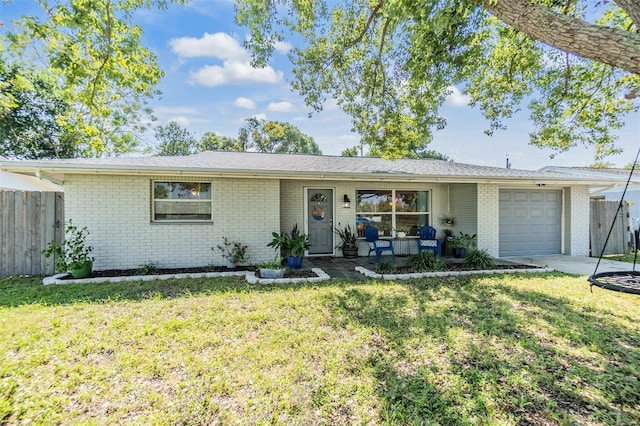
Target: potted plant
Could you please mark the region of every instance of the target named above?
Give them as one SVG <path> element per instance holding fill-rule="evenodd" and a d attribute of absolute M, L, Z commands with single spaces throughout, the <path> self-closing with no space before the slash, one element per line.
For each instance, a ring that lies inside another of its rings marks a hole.
<path fill-rule="evenodd" d="M 284 232 L 278 233 L 274 232 L 272 233 L 273 239 L 267 246 L 280 250 L 281 257 L 287 258 L 289 268 L 296 269 L 301 268 L 302 261 L 305 251 L 309 249 L 310 245 L 308 235 L 301 233 L 296 223 L 290 233 Z"/>
<path fill-rule="evenodd" d="M 453 231 L 449 229 L 446 229 L 443 231 L 445 236 L 444 238 L 443 247 L 443 256 L 449 256 L 449 257 L 454 255 L 453 235 Z"/>
<path fill-rule="evenodd" d="M 460 232 L 460 236 L 453 237 L 454 257 L 462 258 L 466 256 L 466 252 L 475 247 L 476 245 L 477 235 L 475 234 L 472 235 Z"/>
<path fill-rule="evenodd" d="M 455 222 L 455 217 L 454 217 L 449 214 L 443 214 L 440 218 L 441 224 L 444 224 L 442 225 L 450 227 L 454 226 Z"/>
<path fill-rule="evenodd" d="M 228 238 L 223 236 L 223 242 L 221 245 L 217 245 L 216 248 L 212 248 L 212 250 L 217 250 L 221 252 L 222 256 L 225 260 L 228 268 L 235 268 L 237 265 L 245 263 L 248 261 L 247 249 L 247 245 L 243 245 L 242 243 L 234 241 L 230 241 Z"/>
<path fill-rule="evenodd" d="M 54 256 L 55 271 L 58 273 L 69 271 L 74 278 L 83 278 L 87 277 L 91 274 L 94 258 L 91 254 L 93 250 L 92 246 L 86 244 L 86 239 L 89 233 L 87 227 L 80 228 L 72 223 L 70 218 L 65 227 L 65 237 L 61 245 L 52 240 L 42 254 L 47 258 Z"/>
<path fill-rule="evenodd" d="M 336 248 L 342 249 L 343 257 L 348 258 L 354 258 L 358 257 L 359 244 L 357 239 L 357 235 L 354 229 L 348 224 L 342 228 L 336 228 L 335 232 L 341 239 L 341 243 L 336 246 Z"/>
<path fill-rule="evenodd" d="M 396 237 L 401 239 L 406 238 L 406 229 L 401 227 L 400 228 L 394 229 Z"/>
<path fill-rule="evenodd" d="M 284 278 L 285 268 L 282 267 L 282 259 L 277 255 L 274 260 L 268 262 L 264 262 L 258 265 L 259 273 L 261 278 L 274 279 Z"/>

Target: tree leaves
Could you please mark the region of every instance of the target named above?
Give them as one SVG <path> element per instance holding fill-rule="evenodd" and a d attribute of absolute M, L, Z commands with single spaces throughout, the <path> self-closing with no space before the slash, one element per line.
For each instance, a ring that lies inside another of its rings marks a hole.
<path fill-rule="evenodd" d="M 4 33 L 2 42 L 6 44 L 8 60 L 13 63 L 27 63 L 39 67 L 39 73 L 51 76 L 51 81 L 55 81 L 62 99 L 73 108 L 57 116 L 59 124 L 68 129 L 73 129 L 79 134 L 75 146 L 77 156 L 119 155 L 137 148 L 137 137 L 145 128 L 145 121 L 149 119 L 146 107 L 148 100 L 158 93 L 153 89 L 163 75 L 152 52 L 144 47 L 141 40 L 143 29 L 132 24 L 132 12 L 143 7 L 166 7 L 167 0 L 79 0 L 59 1 L 33 0 L 42 8 L 36 15 L 26 15 L 12 23 L 14 29 Z"/>
<path fill-rule="evenodd" d="M 287 31 L 299 32 L 304 38 L 306 45 L 292 52 L 291 57 L 294 66 L 292 87 L 305 97 L 307 104 L 319 111 L 327 98 L 333 98 L 352 119 L 353 126 L 373 154 L 391 158 L 409 156 L 429 144 L 433 132 L 447 124 L 439 112 L 452 85 L 471 97 L 471 105 L 480 108 L 488 121 L 487 134 L 505 129 L 507 120 L 525 106 L 529 109 L 535 130 L 530 136 L 530 143 L 560 152 L 581 144 L 593 147 L 595 159 L 617 153 L 615 131 L 624 125 L 624 116 L 639 108 L 633 94 L 640 92 L 639 75 L 629 73 L 640 57 L 640 38 L 630 16 L 640 16 L 640 5 L 633 1 L 601 2 L 594 6 L 585 0 L 562 2 L 511 0 L 492 1 L 456 0 L 446 2 L 399 0 L 389 2 L 360 0 L 348 2 L 264 2 L 260 0 L 238 0 L 237 21 L 249 27 L 252 36 L 247 46 L 253 50 L 255 63 L 264 64 L 271 53 L 273 40 L 282 40 Z M 540 43 L 536 37 L 575 53 L 568 54 Z M 596 49 L 589 44 L 591 34 L 600 43 Z M 586 6 L 596 20 L 586 21 Z M 506 25 L 503 21 L 512 22 L 517 28 Z"/>
<path fill-rule="evenodd" d="M 8 65 L 0 55 L 0 155 L 12 158 L 28 159 L 47 158 L 66 158 L 75 156 L 75 142 L 78 136 L 72 129 L 66 128 L 59 123 L 58 118 L 68 113 L 71 107 L 64 99 L 50 77 L 14 64 Z"/>

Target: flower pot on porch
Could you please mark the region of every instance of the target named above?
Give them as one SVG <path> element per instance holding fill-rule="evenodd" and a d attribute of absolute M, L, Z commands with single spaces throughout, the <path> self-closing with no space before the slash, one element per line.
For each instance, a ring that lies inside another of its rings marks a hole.
<path fill-rule="evenodd" d="M 466 257 L 466 248 L 462 247 L 458 247 L 454 248 L 454 256 L 457 258 L 462 258 Z"/>
<path fill-rule="evenodd" d="M 357 258 L 358 256 L 358 248 L 342 248 L 343 257 L 346 258 Z"/>
<path fill-rule="evenodd" d="M 453 244 L 452 239 L 451 237 L 446 237 L 443 243 L 443 256 L 449 257 L 454 256 L 454 248 Z"/>
<path fill-rule="evenodd" d="M 291 269 L 300 269 L 302 264 L 302 261 L 303 257 L 301 256 L 289 256 L 288 259 L 288 267 Z"/>

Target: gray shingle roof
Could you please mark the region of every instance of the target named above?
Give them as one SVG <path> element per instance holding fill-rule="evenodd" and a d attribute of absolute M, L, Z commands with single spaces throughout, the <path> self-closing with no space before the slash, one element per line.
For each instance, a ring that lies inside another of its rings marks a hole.
<path fill-rule="evenodd" d="M 569 175 L 557 172 L 524 170 L 490 167 L 429 159 L 409 159 L 387 160 L 378 158 L 300 155 L 236 152 L 208 151 L 190 156 L 116 157 L 26 161 L 0 160 L 0 168 L 13 171 L 40 170 L 58 174 L 91 172 L 148 173 L 173 172 L 202 174 L 268 176 L 277 177 L 340 178 L 360 178 L 398 180 L 431 179 L 440 181 L 468 179 L 489 180 L 524 180 L 589 182 L 619 182 L 620 178 L 588 175 Z"/>

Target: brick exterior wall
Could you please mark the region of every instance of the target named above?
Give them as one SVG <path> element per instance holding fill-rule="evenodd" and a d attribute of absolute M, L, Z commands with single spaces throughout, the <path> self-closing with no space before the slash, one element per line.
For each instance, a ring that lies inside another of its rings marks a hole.
<path fill-rule="evenodd" d="M 181 267 L 225 264 L 219 252 L 210 249 L 221 242 L 222 235 L 248 245 L 251 264 L 273 259 L 274 251 L 267 246 L 273 231 L 288 230 L 296 223 L 306 231 L 305 188 L 328 188 L 334 191 L 334 223 L 338 226 L 355 223 L 356 209 L 356 189 L 399 189 L 431 191 L 431 223 L 438 231 L 438 238 L 443 238 L 444 227 L 439 219 L 449 208 L 457 223 L 450 229 L 456 234 L 463 232 L 478 235 L 478 247 L 486 250 L 493 256 L 499 256 L 499 184 L 466 184 L 367 182 L 341 182 L 300 180 L 210 178 L 166 175 L 150 176 L 69 175 L 65 179 L 65 217 L 90 230 L 89 243 L 93 245 L 96 258 L 95 269 L 136 268 L 147 262 L 158 262 L 160 267 Z M 152 180 L 212 182 L 213 223 L 201 224 L 152 223 L 151 212 Z M 577 186 L 565 189 L 563 237 L 565 255 L 589 255 L 589 195 L 587 186 Z M 344 193 L 351 199 L 351 209 L 341 207 Z M 360 244 L 360 255 L 368 255 L 367 243 Z"/>
<path fill-rule="evenodd" d="M 564 227 L 564 254 L 574 256 L 589 256 L 590 236 L 589 228 L 590 218 L 590 203 L 589 188 L 586 186 L 565 187 L 564 196 L 564 216 L 565 220 Z"/>
<path fill-rule="evenodd" d="M 211 249 L 221 242 L 221 236 L 247 244 L 252 264 L 273 259 L 273 250 L 265 246 L 271 239 L 271 232 L 279 228 L 280 217 L 279 190 L 279 180 L 212 178 L 181 176 L 155 176 L 151 177 L 92 175 L 68 175 L 65 182 L 65 217 L 80 226 L 87 226 L 90 232 L 89 242 L 94 248 L 96 270 L 118 268 L 136 268 L 147 262 L 158 262 L 160 267 L 183 267 L 213 265 L 223 265 L 224 261 L 219 252 Z M 212 182 L 213 224 L 173 223 L 152 223 L 151 212 L 151 196 L 152 180 Z"/>
<path fill-rule="evenodd" d="M 478 237 L 477 242 L 478 248 L 487 250 L 488 253 L 495 257 L 499 257 L 499 186 L 495 184 L 478 183 L 477 186 L 477 233 Z"/>

